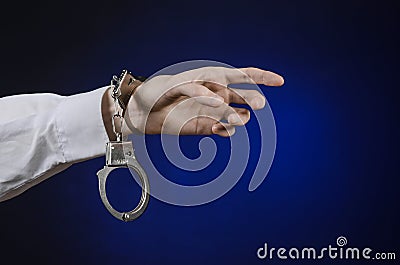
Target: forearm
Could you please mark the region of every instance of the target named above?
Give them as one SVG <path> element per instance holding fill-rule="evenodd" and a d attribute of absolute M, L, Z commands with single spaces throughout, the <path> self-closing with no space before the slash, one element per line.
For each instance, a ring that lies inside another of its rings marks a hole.
<path fill-rule="evenodd" d="M 0 151 L 0 169 L 2 173 L 0 177 L 0 201 L 14 197 L 32 186 L 65 169 L 71 164 L 99 156 L 104 155 L 105 143 L 109 140 L 103 123 L 102 100 L 107 88 L 102 88 L 90 92 L 67 97 L 63 97 L 52 94 L 43 94 L 25 95 L 2 98 L 0 102 L 2 112 L 0 116 L 0 140 L 2 147 Z"/>

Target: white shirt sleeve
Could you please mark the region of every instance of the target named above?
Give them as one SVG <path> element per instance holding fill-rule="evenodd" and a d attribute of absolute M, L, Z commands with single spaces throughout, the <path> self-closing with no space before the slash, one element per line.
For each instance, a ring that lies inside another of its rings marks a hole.
<path fill-rule="evenodd" d="M 108 139 L 103 122 L 101 111 L 101 100 L 108 87 L 104 87 L 90 92 L 66 97 L 53 94 L 36 94 L 20 95 L 0 98 L 0 202 L 16 196 L 24 191 L 77 162 L 104 155 L 105 151 L 105 145 Z"/>

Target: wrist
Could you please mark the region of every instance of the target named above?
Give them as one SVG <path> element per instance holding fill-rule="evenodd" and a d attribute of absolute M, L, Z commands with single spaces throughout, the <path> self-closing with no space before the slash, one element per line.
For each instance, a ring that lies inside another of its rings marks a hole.
<path fill-rule="evenodd" d="M 142 117 L 146 116 L 141 105 L 138 95 L 134 93 L 135 94 L 132 94 L 124 116 L 125 126 L 123 126 L 123 133 L 128 134 L 143 134 L 145 131 L 144 126 L 146 125 L 141 121 L 146 120 Z M 136 88 L 139 89 L 141 85 Z"/>
<path fill-rule="evenodd" d="M 116 134 L 127 135 L 137 131 L 135 127 L 131 124 L 128 112 L 128 102 L 132 99 L 134 92 L 142 83 L 139 78 L 134 77 L 131 73 L 124 69 L 120 77 L 114 76 L 113 77 L 110 88 L 104 93 L 102 100 L 102 114 L 104 126 L 108 136 L 111 141 L 114 141 L 118 138 Z M 125 124 L 119 119 L 125 118 L 127 126 L 122 125 Z M 128 119 L 124 117 L 128 115 Z M 131 104 L 129 104 L 131 109 Z"/>

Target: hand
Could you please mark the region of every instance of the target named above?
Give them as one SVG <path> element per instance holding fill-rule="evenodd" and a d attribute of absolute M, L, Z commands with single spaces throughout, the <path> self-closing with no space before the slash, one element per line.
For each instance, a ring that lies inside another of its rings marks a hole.
<path fill-rule="evenodd" d="M 250 112 L 244 108 L 236 108 L 229 106 L 230 103 L 247 104 L 254 110 L 262 109 L 265 105 L 265 97 L 256 90 L 235 89 L 226 87 L 230 84 L 256 83 L 271 86 L 281 86 L 284 82 L 283 78 L 275 73 L 255 68 L 234 69 L 221 67 L 205 67 L 183 72 L 175 75 L 165 75 L 157 76 L 145 82 L 137 88 L 130 100 L 125 118 L 130 129 L 139 131 L 148 134 L 161 134 L 204 135 L 217 134 L 221 136 L 230 136 L 234 134 L 236 126 L 241 126 L 249 122 Z"/>
<path fill-rule="evenodd" d="M 247 123 L 250 117 L 248 110 L 243 108 L 234 108 L 229 106 L 230 103 L 247 104 L 254 110 L 262 109 L 265 105 L 265 97 L 256 90 L 235 89 L 226 87 L 230 84 L 251 83 L 263 84 L 269 86 L 281 86 L 284 82 L 283 78 L 275 73 L 255 68 L 248 68 L 236 69 L 220 67 L 206 67 L 187 71 L 174 75 L 165 75 L 157 76 L 148 80 L 138 87 L 130 100 L 125 116 L 127 127 L 124 133 L 128 134 L 138 130 L 143 133 L 152 134 L 166 133 L 170 134 L 201 135 L 217 134 L 221 136 L 230 136 L 234 134 L 236 126 L 241 126 Z M 105 93 L 102 103 L 102 110 L 103 118 L 108 135 L 112 141 L 115 137 L 112 130 L 111 118 L 115 110 L 109 93 Z"/>

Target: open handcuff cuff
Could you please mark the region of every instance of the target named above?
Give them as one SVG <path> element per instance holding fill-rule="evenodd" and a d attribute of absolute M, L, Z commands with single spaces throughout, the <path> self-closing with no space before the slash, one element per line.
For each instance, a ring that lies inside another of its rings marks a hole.
<path fill-rule="evenodd" d="M 142 77 L 134 77 L 131 73 L 124 69 L 119 77 L 113 76 L 111 83 L 111 92 L 115 107 L 115 113 L 112 118 L 113 130 L 116 136 L 116 141 L 111 141 L 106 144 L 106 164 L 104 168 L 97 172 L 97 174 L 99 181 L 99 189 L 101 200 L 109 212 L 118 219 L 124 221 L 132 221 L 138 218 L 146 209 L 149 201 L 149 183 L 148 178 L 144 170 L 136 159 L 134 152 L 133 143 L 130 141 L 123 141 L 122 136 L 122 131 L 123 117 L 127 107 L 130 97 L 138 86 L 144 81 Z M 112 207 L 108 200 L 106 192 L 106 183 L 107 177 L 115 168 L 126 168 L 133 169 L 138 175 L 142 191 L 140 201 L 136 207 L 132 210 L 127 212 L 119 212 Z"/>

